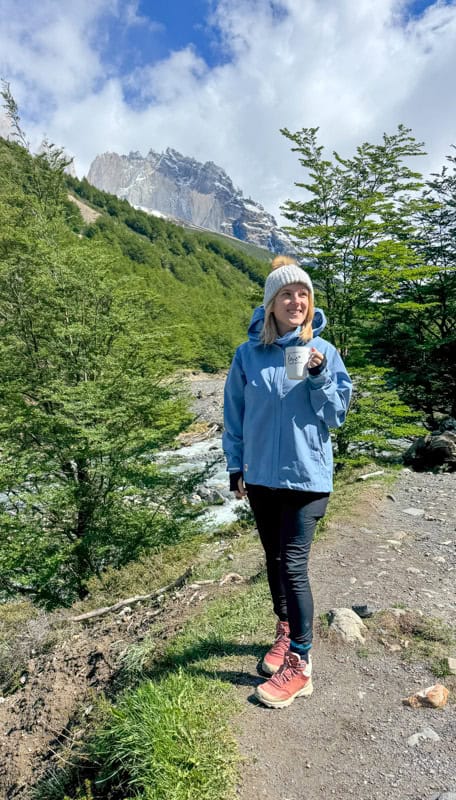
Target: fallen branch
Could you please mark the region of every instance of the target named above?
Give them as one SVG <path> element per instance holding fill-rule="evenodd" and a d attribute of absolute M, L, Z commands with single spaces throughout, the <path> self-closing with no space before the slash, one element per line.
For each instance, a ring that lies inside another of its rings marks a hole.
<path fill-rule="evenodd" d="M 187 605 L 190 605 L 193 601 L 198 595 L 198 591 L 195 591 L 191 596 L 187 602 Z"/>
<path fill-rule="evenodd" d="M 221 586 L 227 583 L 232 582 L 243 582 L 245 579 L 237 573 L 231 572 L 226 574 L 226 575 L 219 579 L 204 579 L 196 581 L 188 585 L 190 589 L 197 589 L 202 586 L 211 585 L 217 583 Z"/>
<path fill-rule="evenodd" d="M 358 480 L 363 481 L 364 481 L 373 477 L 375 477 L 380 476 L 384 474 L 384 470 L 380 470 L 358 476 Z"/>
<path fill-rule="evenodd" d="M 110 606 L 99 608 L 94 610 L 74 617 L 70 617 L 68 621 L 75 622 L 79 622 L 120 610 L 122 608 L 140 602 L 157 598 L 167 592 L 184 584 L 187 579 L 191 574 L 194 566 L 190 566 L 181 576 L 171 583 L 149 594 L 143 595 L 139 595 L 122 600 Z"/>
<path fill-rule="evenodd" d="M 191 589 L 196 589 L 202 586 L 207 585 L 212 585 L 216 583 L 218 581 L 215 579 L 203 579 L 194 582 L 188 586 Z"/>

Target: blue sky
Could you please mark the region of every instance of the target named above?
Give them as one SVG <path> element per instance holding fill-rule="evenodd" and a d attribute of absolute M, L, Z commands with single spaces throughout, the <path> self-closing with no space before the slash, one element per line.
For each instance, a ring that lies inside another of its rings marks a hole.
<path fill-rule="evenodd" d="M 39 0 L 0 0 L 0 75 L 8 80 L 20 107 L 24 126 L 35 148 L 45 134 L 73 154 L 78 175 L 86 174 L 92 159 L 100 152 L 160 151 L 169 146 L 202 161 L 211 160 L 223 167 L 237 186 L 278 216 L 281 203 L 296 193 L 293 182 L 305 177 L 280 130 L 319 126 L 321 143 L 348 156 L 361 141 L 379 141 L 384 131 L 392 133 L 400 122 L 410 127 L 418 139 L 426 142 L 429 156 L 420 165 L 423 171 L 440 168 L 456 139 L 456 107 L 453 84 L 456 71 L 456 0 L 207 0 Z"/>
<path fill-rule="evenodd" d="M 143 67 L 150 63 L 164 59 L 172 52 L 192 45 L 211 68 L 226 61 L 226 57 L 217 45 L 216 30 L 209 24 L 210 8 L 209 0 L 191 0 L 187 3 L 182 0 L 170 0 L 166 2 L 139 2 L 135 8 L 137 23 L 127 27 L 122 19 L 109 13 L 104 15 L 102 26 L 108 38 L 103 49 L 103 59 L 107 65 L 116 65 L 122 73 L 128 73 L 134 67 Z"/>
<path fill-rule="evenodd" d="M 169 0 L 165 2 L 140 2 L 130 5 L 132 24 L 126 25 L 124 19 L 107 12 L 100 21 L 100 28 L 102 45 L 100 49 L 101 58 L 107 69 L 126 76 L 134 70 L 143 68 L 166 59 L 172 53 L 191 47 L 204 61 L 209 68 L 226 63 L 229 59 L 219 40 L 216 27 L 211 24 L 211 3 L 207 0 Z M 127 102 L 142 104 L 135 86 L 126 85 L 124 91 Z"/>
<path fill-rule="evenodd" d="M 229 61 L 229 55 L 221 43 L 218 26 L 211 16 L 217 4 L 211 0 L 158 0 L 153 2 L 145 0 L 130 4 L 138 21 L 135 25 L 127 28 L 122 20 L 107 12 L 102 22 L 109 37 L 103 54 L 107 64 L 118 63 L 122 72 L 129 72 L 132 66 L 144 66 L 148 63 L 166 58 L 172 52 L 191 46 L 204 59 L 207 65 L 211 68 Z M 272 13 L 278 20 L 287 15 L 287 10 L 279 0 L 268 0 L 264 5 L 270 5 Z"/>

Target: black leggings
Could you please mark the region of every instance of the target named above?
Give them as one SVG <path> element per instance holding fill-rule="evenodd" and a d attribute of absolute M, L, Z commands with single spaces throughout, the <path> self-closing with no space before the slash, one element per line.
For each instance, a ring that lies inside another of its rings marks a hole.
<path fill-rule="evenodd" d="M 318 520 L 324 516 L 330 494 L 283 489 L 273 489 L 258 485 L 246 484 L 248 495 L 266 557 L 267 574 L 274 610 L 280 620 L 289 622 L 291 639 L 297 643 L 308 646 L 312 643 L 313 612 L 313 599 L 308 576 L 308 562 L 312 540 Z"/>

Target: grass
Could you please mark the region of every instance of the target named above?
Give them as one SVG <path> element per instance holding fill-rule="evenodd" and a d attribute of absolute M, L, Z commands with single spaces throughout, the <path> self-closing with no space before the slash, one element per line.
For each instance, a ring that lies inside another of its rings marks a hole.
<path fill-rule="evenodd" d="M 321 638 L 328 638 L 329 630 L 330 626 L 329 619 L 329 614 L 326 612 L 322 612 L 319 616 L 318 622 L 318 626 L 319 632 Z"/>
<path fill-rule="evenodd" d="M 234 799 L 239 755 L 229 721 L 240 708 L 239 700 L 235 700 L 233 686 L 242 682 L 242 675 L 250 675 L 268 642 L 273 621 L 272 612 L 263 613 L 269 597 L 266 582 L 262 577 L 230 595 L 217 598 L 173 640 L 162 658 L 154 662 L 154 635 L 125 654 L 123 669 L 130 673 L 142 662 L 142 682 L 134 692 L 127 691 L 117 705 L 109 709 L 105 726 L 96 732 L 91 748 L 94 761 L 103 764 L 99 776 L 93 784 L 97 787 L 107 782 L 111 791 L 115 789 L 124 793 L 133 786 L 144 800 L 227 800 Z"/>
<path fill-rule="evenodd" d="M 227 722 L 234 709 L 234 699 L 228 687 L 220 680 L 207 681 L 203 677 L 190 675 L 180 670 L 155 681 L 147 681 L 136 690 L 125 695 L 116 706 L 107 709 L 105 725 L 96 732 L 90 746 L 94 760 L 103 765 L 93 784 L 95 790 L 107 783 L 112 791 L 124 797 L 127 791 L 146 800 L 213 800 L 234 797 L 237 757 L 237 747 Z"/>
<path fill-rule="evenodd" d="M 187 664 L 193 669 L 197 663 L 214 657 L 229 658 L 231 662 L 234 655 L 237 667 L 242 668 L 246 655 L 258 658 L 269 641 L 274 624 L 266 580 L 264 574 L 241 589 L 237 589 L 227 597 L 219 597 L 206 608 L 203 614 L 188 624 L 185 629 L 170 645 L 167 652 L 165 662 L 169 666 Z"/>
<path fill-rule="evenodd" d="M 436 678 L 446 678 L 452 676 L 452 674 L 449 668 L 447 658 L 434 658 L 431 666 L 431 670 Z"/>
<path fill-rule="evenodd" d="M 392 644 L 399 644 L 402 648 L 401 654 L 403 659 L 407 661 L 426 661 L 437 678 L 450 674 L 446 666 L 446 658 L 456 643 L 456 630 L 439 618 L 423 616 L 412 610 L 406 608 L 401 615 L 397 616 L 387 610 L 377 613 L 370 619 L 365 621 L 372 633 Z"/>
<path fill-rule="evenodd" d="M 352 467 L 346 465 L 342 471 L 335 476 L 334 487 L 325 517 L 318 523 L 315 540 L 319 539 L 328 529 L 334 520 L 340 523 L 349 519 L 356 523 L 364 518 L 370 510 L 367 506 L 371 500 L 381 499 L 386 489 L 390 487 L 397 479 L 398 468 L 394 465 L 382 466 L 385 474 L 376 476 L 374 480 L 363 482 L 359 480 L 360 475 L 378 470 L 379 464 L 368 462 L 362 466 Z"/>
<path fill-rule="evenodd" d="M 131 563 L 121 569 L 109 568 L 99 578 L 93 577 L 89 584 L 89 598 L 73 605 L 72 614 L 80 614 L 98 607 L 114 603 L 118 600 L 137 594 L 147 594 L 171 582 L 184 572 L 190 564 L 197 563 L 202 543 L 207 541 L 207 535 L 202 534 L 164 548 L 158 552 L 144 555 L 140 560 Z"/>
<path fill-rule="evenodd" d="M 268 590 L 264 576 L 238 587 L 227 589 L 227 595 L 216 597 L 195 619 L 189 620 L 180 634 L 172 640 L 162 657 L 156 654 L 156 632 L 152 629 L 147 639 L 126 651 L 122 667 L 124 682 L 136 687 L 124 690 L 114 705 L 102 700 L 96 710 L 97 723 L 91 735 L 71 753 L 64 756 L 73 766 L 50 774 L 34 790 L 34 800 L 60 800 L 66 794 L 67 800 L 90 800 L 83 782 L 89 778 L 94 800 L 109 798 L 113 800 L 195 800 L 234 800 L 240 758 L 235 741 L 231 720 L 242 709 L 233 689 L 247 676 L 249 681 L 259 659 L 268 643 L 273 622 L 272 611 L 263 611 L 268 604 Z"/>
<path fill-rule="evenodd" d="M 235 798 L 239 759 L 231 722 L 241 708 L 235 697 L 234 686 L 254 687 L 257 682 L 256 666 L 269 642 L 274 623 L 265 575 L 257 575 L 260 556 L 258 537 L 241 524 L 228 531 L 182 544 L 120 572 L 108 572 L 99 584 L 93 584 L 90 604 L 103 604 L 108 595 L 111 599 L 163 585 L 184 570 L 190 560 L 196 560 L 195 578 L 220 578 L 225 572 L 236 571 L 249 578 L 244 584 L 225 587 L 223 594 L 205 604 L 199 614 L 186 622 L 182 630 L 163 650 L 163 623 L 157 620 L 143 640 L 124 652 L 117 686 L 124 687 L 114 704 L 104 700 L 98 706 L 93 730 L 67 759 L 73 766 L 52 774 L 35 789 L 34 800 L 61 800 L 65 795 L 70 800 L 99 800 L 230 800 Z M 362 496 L 372 497 L 373 488 L 356 481 L 359 470 L 337 484 L 330 506 L 332 515 L 346 516 Z M 386 474 L 382 486 L 392 479 Z"/>
<path fill-rule="evenodd" d="M 218 580 L 229 572 L 235 572 L 246 578 L 257 573 L 262 567 L 263 559 L 258 537 L 255 532 L 250 531 L 241 536 L 237 535 L 233 538 L 228 538 L 224 536 L 222 540 L 210 542 L 202 551 L 204 559 L 196 566 L 194 574 L 195 580 L 201 579 Z"/>
<path fill-rule="evenodd" d="M 209 603 L 195 619 L 189 620 L 181 633 L 172 640 L 163 655 L 157 654 L 157 639 L 159 623 L 150 629 L 149 635 L 139 644 L 129 648 L 124 654 L 122 668 L 130 681 L 136 678 L 145 679 L 176 669 L 184 669 L 193 674 L 204 674 L 211 678 L 214 674 L 225 671 L 226 677 L 234 679 L 246 669 L 246 664 L 258 660 L 269 642 L 270 632 L 274 625 L 273 615 L 270 606 L 267 586 L 263 575 L 240 588 L 236 587 Z"/>

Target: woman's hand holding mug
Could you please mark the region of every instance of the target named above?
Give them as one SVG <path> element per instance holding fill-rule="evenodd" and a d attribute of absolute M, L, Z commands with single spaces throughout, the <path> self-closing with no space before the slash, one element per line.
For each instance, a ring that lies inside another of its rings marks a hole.
<path fill-rule="evenodd" d="M 312 347 L 310 355 L 307 364 L 307 368 L 312 368 L 320 366 L 324 359 L 324 355 L 317 350 L 317 349 Z"/>

